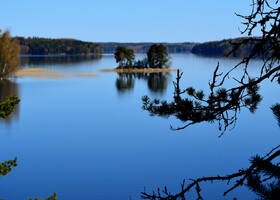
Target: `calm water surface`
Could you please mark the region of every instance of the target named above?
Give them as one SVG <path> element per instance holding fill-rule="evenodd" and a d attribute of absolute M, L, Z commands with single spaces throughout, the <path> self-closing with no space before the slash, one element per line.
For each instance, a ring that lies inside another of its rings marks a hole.
<path fill-rule="evenodd" d="M 166 186 L 173 192 L 178 192 L 183 179 L 196 178 L 203 176 L 222 175 L 228 174 L 249 166 L 249 158 L 257 154 L 263 155 L 279 144 L 280 138 L 279 128 L 269 107 L 273 104 L 280 102 L 279 86 L 272 84 L 268 81 L 262 84 L 261 88 L 263 100 L 255 114 L 251 114 L 248 110 L 242 110 L 238 117 L 237 126 L 220 138 L 217 124 L 202 123 L 181 131 L 174 132 L 169 129 L 169 125 L 178 126 L 183 124 L 174 118 L 165 119 L 149 116 L 148 112 L 142 110 L 141 96 L 146 95 L 156 98 L 172 100 L 173 92 L 173 86 L 172 82 L 176 77 L 176 73 L 129 75 L 119 75 L 115 73 L 101 73 L 100 69 L 117 67 L 113 55 L 107 54 L 102 56 L 86 57 L 23 57 L 21 61 L 23 68 L 50 68 L 57 72 L 68 73 L 92 72 L 98 74 L 98 77 L 84 78 L 68 78 L 48 79 L 18 78 L 3 82 L 0 86 L 1 92 L 0 98 L 14 94 L 18 95 L 21 101 L 16 110 L 7 120 L 0 120 L 0 162 L 18 157 L 18 166 L 7 176 L 1 177 L 0 184 L 0 198 L 15 200 L 19 200 L 37 197 L 45 198 L 57 191 L 59 200 L 111 200 L 140 199 L 140 194 L 146 186 L 147 191 Z M 234 59 L 223 59 L 198 57 L 191 54 L 172 54 L 173 68 L 181 68 L 184 72 L 181 87 L 193 86 L 199 89 L 205 89 L 216 65 L 220 60 L 221 70 L 226 70 L 238 62 Z M 255 195 L 246 188 L 238 188 L 225 197 L 221 196 L 228 187 L 224 184 L 209 184 L 202 184 L 203 194 L 206 199 L 232 199 L 236 197 L 240 200 L 254 199 Z M 256 73 L 258 65 L 262 63 L 256 60 L 251 66 L 251 73 Z M 229 81 L 227 85 L 232 86 L 235 82 Z M 195 197 L 193 192 L 187 195 Z M 138 59 L 145 55 L 137 55 Z"/>

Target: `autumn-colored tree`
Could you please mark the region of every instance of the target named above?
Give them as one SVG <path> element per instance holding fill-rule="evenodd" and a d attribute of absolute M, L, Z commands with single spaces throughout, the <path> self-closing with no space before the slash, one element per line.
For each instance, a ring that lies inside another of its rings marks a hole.
<path fill-rule="evenodd" d="M 17 69 L 19 63 L 18 60 L 18 56 L 20 53 L 20 47 L 17 39 L 15 38 L 11 38 L 10 33 L 6 30 L 2 35 L 0 29 L 0 79 L 4 79 L 6 78 Z M 17 105 L 20 101 L 20 100 L 16 95 L 8 97 L 2 102 L 0 102 L 0 118 L 5 118 L 9 116 L 14 110 L 16 104 Z M 12 167 L 16 167 L 17 165 L 17 158 L 13 159 L 15 160 L 10 160 L 2 162 L 0 162 L 0 179 L 2 175 L 3 176 L 7 175 L 8 173 L 12 171 Z M 54 194 L 46 198 L 45 200 L 57 200 L 57 195 L 55 192 Z M 42 200 L 44 199 L 35 198 L 35 200 Z"/>
<path fill-rule="evenodd" d="M 10 35 L 9 31 L 6 31 L 2 33 L 1 29 L 0 31 L 0 80 L 4 79 L 10 76 L 17 68 L 19 63 L 18 58 L 18 57 L 20 53 L 20 46 L 18 42 L 17 38 L 12 38 Z"/>

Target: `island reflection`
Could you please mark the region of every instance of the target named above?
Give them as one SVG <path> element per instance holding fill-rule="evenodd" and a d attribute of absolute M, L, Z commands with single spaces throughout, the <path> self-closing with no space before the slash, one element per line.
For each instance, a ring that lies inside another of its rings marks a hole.
<path fill-rule="evenodd" d="M 169 81 L 170 73 L 166 72 L 161 72 L 157 73 L 118 73 L 118 76 L 116 80 L 116 87 L 119 93 L 122 93 L 130 91 L 134 89 L 135 85 L 135 80 L 143 80 L 147 82 L 148 89 L 152 92 L 154 93 L 163 94 L 165 90 L 166 92 L 168 81 Z"/>

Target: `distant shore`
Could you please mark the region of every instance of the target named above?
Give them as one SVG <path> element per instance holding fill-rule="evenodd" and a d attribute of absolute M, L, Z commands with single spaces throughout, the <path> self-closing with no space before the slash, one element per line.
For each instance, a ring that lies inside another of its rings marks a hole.
<path fill-rule="evenodd" d="M 104 72 L 109 72 L 126 73 L 151 73 L 168 72 L 173 72 L 178 70 L 179 69 L 163 68 L 147 68 L 137 69 L 133 68 L 123 69 L 114 68 L 116 69 L 103 69 L 99 71 Z"/>

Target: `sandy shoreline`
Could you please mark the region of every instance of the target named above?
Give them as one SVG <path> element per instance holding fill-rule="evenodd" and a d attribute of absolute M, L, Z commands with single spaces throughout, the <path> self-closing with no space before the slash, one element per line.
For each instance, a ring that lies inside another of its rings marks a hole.
<path fill-rule="evenodd" d="M 79 77 L 94 77 L 98 76 L 97 74 L 89 73 L 78 73 L 72 74 L 56 72 L 52 72 L 52 69 L 44 68 L 30 68 L 26 69 L 21 69 L 17 70 L 14 74 L 15 77 L 28 77 L 40 79 L 55 78 L 60 78 Z M 174 72 L 178 70 L 179 69 L 174 69 L 166 68 L 164 69 L 158 68 L 132 69 L 118 69 L 114 68 L 116 69 L 103 69 L 99 71 L 104 72 L 108 72 L 127 73 L 151 73 L 170 72 Z"/>
<path fill-rule="evenodd" d="M 19 77 L 28 77 L 40 79 L 53 78 L 60 78 L 77 77 L 96 77 L 97 75 L 98 74 L 88 73 L 81 73 L 71 74 L 55 72 L 52 72 L 52 69 L 40 68 L 30 68 L 28 69 L 21 69 L 17 70 L 14 74 L 14 76 Z"/>

